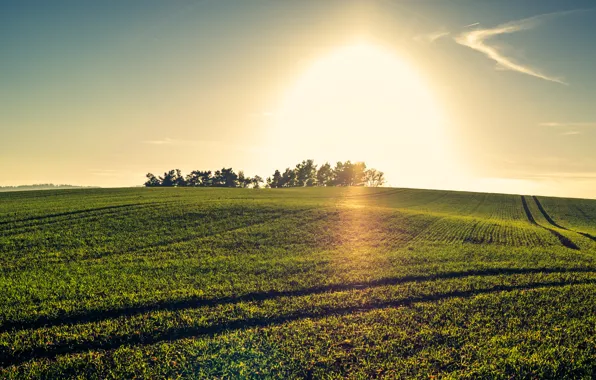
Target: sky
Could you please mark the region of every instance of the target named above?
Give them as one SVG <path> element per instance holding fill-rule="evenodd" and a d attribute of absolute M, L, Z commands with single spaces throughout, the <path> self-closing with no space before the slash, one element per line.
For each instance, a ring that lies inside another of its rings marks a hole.
<path fill-rule="evenodd" d="M 265 177 L 310 157 L 319 162 L 358 159 L 386 173 L 388 185 L 511 193 L 596 198 L 596 26 L 596 4 L 592 1 L 528 0 L 524 1 L 464 0 L 332 0 L 276 1 L 272 0 L 120 1 L 0 1 L 0 186 L 45 183 L 121 187 L 142 185 L 147 172 L 158 174 L 173 168 L 189 171 L 229 167 Z"/>

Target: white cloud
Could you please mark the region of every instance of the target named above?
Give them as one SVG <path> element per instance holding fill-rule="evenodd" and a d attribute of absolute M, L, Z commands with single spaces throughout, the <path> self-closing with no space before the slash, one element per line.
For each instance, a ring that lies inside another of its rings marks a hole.
<path fill-rule="evenodd" d="M 464 26 L 464 28 L 468 28 L 480 25 L 480 23 L 478 22 L 474 22 L 476 23 L 469 24 Z"/>
<path fill-rule="evenodd" d="M 550 172 L 539 174 L 528 174 L 526 178 L 543 179 L 566 179 L 589 180 L 596 180 L 596 172 L 582 171 L 584 172 L 578 171 L 580 172 Z"/>
<path fill-rule="evenodd" d="M 566 131 L 568 132 L 561 133 L 561 135 L 565 136 L 578 135 L 582 133 L 578 131 L 577 131 Z"/>
<path fill-rule="evenodd" d="M 148 140 L 142 141 L 143 144 L 168 146 L 172 147 L 179 146 L 199 147 L 204 150 L 209 149 L 214 150 L 220 150 L 224 144 L 228 150 L 235 150 L 241 152 L 253 154 L 260 152 L 263 148 L 258 147 L 254 147 L 250 144 L 240 143 L 229 141 L 224 142 L 213 140 L 185 140 L 179 139 L 166 138 L 159 140 Z"/>
<path fill-rule="evenodd" d="M 480 52 L 496 62 L 500 70 L 508 70 L 515 71 L 549 81 L 567 85 L 562 79 L 547 75 L 534 68 L 515 62 L 513 58 L 507 57 L 495 47 L 487 43 L 490 38 L 498 35 L 514 33 L 519 31 L 531 29 L 546 19 L 558 15 L 565 14 L 571 12 L 560 12 L 541 15 L 532 17 L 503 24 L 493 28 L 483 29 L 477 29 L 465 32 L 456 37 L 455 41 L 460 44 Z M 469 25 L 474 27 L 474 24 Z"/>
<path fill-rule="evenodd" d="M 542 122 L 544 123 L 539 123 L 540 126 L 551 127 L 576 127 L 574 128 L 581 127 L 596 127 L 596 122 Z"/>
<path fill-rule="evenodd" d="M 447 36 L 450 35 L 450 31 L 440 30 L 431 33 L 419 35 L 415 36 L 414 39 L 415 40 L 419 42 L 425 42 L 432 43 L 439 39 Z"/>
<path fill-rule="evenodd" d="M 158 140 L 147 140 L 142 142 L 146 144 L 159 145 L 165 145 L 174 144 L 176 140 L 175 140 L 168 138 L 164 138 L 166 139 Z"/>
<path fill-rule="evenodd" d="M 166 138 L 168 137 L 165 138 L 160 140 L 146 140 L 141 142 L 145 144 L 156 145 L 192 145 L 207 144 L 214 143 L 211 141 L 187 140 L 179 139 Z"/>

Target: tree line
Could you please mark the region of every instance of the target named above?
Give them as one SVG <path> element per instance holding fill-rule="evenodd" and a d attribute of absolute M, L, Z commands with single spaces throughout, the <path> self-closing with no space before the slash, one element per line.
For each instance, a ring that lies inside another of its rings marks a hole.
<path fill-rule="evenodd" d="M 214 172 L 210 171 L 204 171 L 196 170 L 185 176 L 184 177 L 179 169 L 174 169 L 164 173 L 163 176 L 156 177 L 153 173 L 146 174 L 147 180 L 144 185 L 147 187 L 156 187 L 158 186 L 167 187 L 248 187 L 259 188 L 263 180 L 260 176 L 249 177 L 245 176 L 243 171 L 236 172 L 231 168 L 223 168 Z"/>
<path fill-rule="evenodd" d="M 242 170 L 237 173 L 231 168 L 223 168 L 214 172 L 210 171 L 195 170 L 184 176 L 179 169 L 173 169 L 158 177 L 151 173 L 146 174 L 147 180 L 144 185 L 148 187 L 225 187 L 260 188 L 264 182 L 265 187 L 275 188 L 323 186 L 366 186 L 375 187 L 382 186 L 385 182 L 384 173 L 373 168 L 367 169 L 366 164 L 362 162 L 351 163 L 351 161 L 339 162 L 333 167 L 327 162 L 319 167 L 309 158 L 297 164 L 293 169 L 287 168 L 281 173 L 278 169 L 264 181 L 258 174 L 253 177 L 246 176 Z"/>

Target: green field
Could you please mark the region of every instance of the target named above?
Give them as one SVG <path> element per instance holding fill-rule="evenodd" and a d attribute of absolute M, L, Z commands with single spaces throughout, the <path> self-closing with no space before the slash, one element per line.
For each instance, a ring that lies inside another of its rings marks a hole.
<path fill-rule="evenodd" d="M 0 378 L 103 378 L 281 378 L 596 378 L 596 200 L 384 188 L 214 189 L 138 188 L 17 192 L 0 194 Z"/>

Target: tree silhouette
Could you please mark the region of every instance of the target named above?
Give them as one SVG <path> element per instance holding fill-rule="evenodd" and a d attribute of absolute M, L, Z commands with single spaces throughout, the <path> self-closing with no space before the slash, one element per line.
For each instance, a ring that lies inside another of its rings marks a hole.
<path fill-rule="evenodd" d="M 260 188 L 260 183 L 263 183 L 263 179 L 260 176 L 256 175 L 251 179 L 251 181 L 253 188 L 257 189 Z"/>
<path fill-rule="evenodd" d="M 245 177 L 244 172 L 245 171 L 240 170 L 238 173 L 237 181 L 239 186 L 243 188 L 247 188 L 249 185 L 253 183 L 253 179 L 249 177 Z"/>
<path fill-rule="evenodd" d="M 186 178 L 186 186 L 200 187 L 211 186 L 211 171 L 203 171 L 195 170 L 190 173 Z"/>
<path fill-rule="evenodd" d="M 232 168 L 222 168 L 221 170 L 217 170 L 214 175 L 212 183 L 216 187 L 237 187 L 238 183 L 238 175 L 234 172 Z"/>
<path fill-rule="evenodd" d="M 282 175 L 279 188 L 280 187 L 296 187 L 297 183 L 296 179 L 296 175 L 295 171 L 290 169 L 291 168 L 286 168 L 286 169 Z"/>
<path fill-rule="evenodd" d="M 144 185 L 147 187 L 153 187 L 160 186 L 161 184 L 160 180 L 151 173 L 146 174 L 147 180 Z"/>
<path fill-rule="evenodd" d="M 276 169 L 272 176 L 267 178 L 266 186 L 272 188 L 315 186 L 369 186 L 373 187 L 382 186 L 385 182 L 384 173 L 372 168 L 367 170 L 365 162 L 352 163 L 351 161 L 337 162 L 334 168 L 327 162 L 317 169 L 317 166 L 311 158 L 297 164 L 294 169 L 286 168 L 283 173 Z M 157 177 L 151 173 L 146 173 L 147 181 L 143 184 L 147 187 L 161 186 L 166 187 L 250 187 L 258 189 L 264 181 L 258 174 L 252 178 L 245 175 L 242 170 L 236 174 L 232 168 L 223 168 L 214 172 L 195 170 L 185 177 L 179 169 L 175 169 L 165 172 L 163 176 Z"/>
<path fill-rule="evenodd" d="M 317 184 L 320 186 L 332 186 L 333 184 L 333 172 L 331 167 L 329 163 L 327 162 L 321 166 L 317 172 Z"/>
<path fill-rule="evenodd" d="M 364 174 L 366 169 L 366 165 L 362 162 L 352 163 L 349 160 L 343 163 L 338 161 L 333 171 L 334 178 L 332 182 L 338 186 L 360 186 L 364 185 Z"/>
<path fill-rule="evenodd" d="M 366 185 L 366 186 L 373 187 L 377 187 L 382 186 L 385 182 L 384 173 L 373 168 L 366 170 L 364 174 L 364 181 Z"/>
<path fill-rule="evenodd" d="M 161 184 L 161 186 L 169 187 L 173 187 L 175 183 L 176 177 L 176 172 L 175 170 L 171 170 L 167 172 L 164 172 L 164 176 L 158 178 Z"/>
<path fill-rule="evenodd" d="M 183 187 L 187 185 L 186 181 L 180 170 L 181 169 L 175 169 L 174 181 L 174 185 L 178 187 Z"/>
<path fill-rule="evenodd" d="M 313 186 L 316 180 L 316 166 L 311 158 L 303 161 L 296 165 L 295 173 L 296 181 L 296 186 L 302 187 L 307 185 Z"/>
<path fill-rule="evenodd" d="M 279 170 L 275 170 L 273 176 L 268 178 L 267 183 L 270 188 L 277 188 L 281 187 L 282 181 L 282 176 Z"/>

